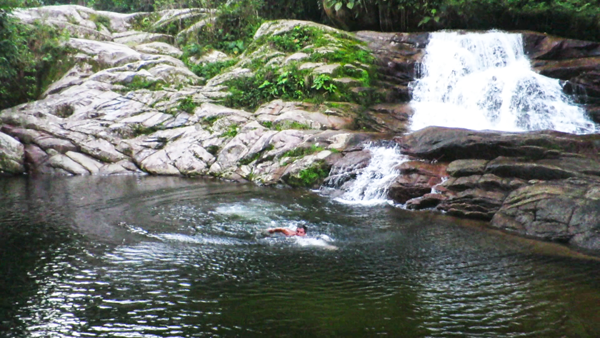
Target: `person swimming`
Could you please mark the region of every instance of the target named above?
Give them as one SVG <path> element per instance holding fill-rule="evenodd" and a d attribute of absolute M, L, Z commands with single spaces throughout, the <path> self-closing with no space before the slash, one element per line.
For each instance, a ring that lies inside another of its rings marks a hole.
<path fill-rule="evenodd" d="M 295 231 L 291 229 L 287 228 L 272 228 L 266 230 L 270 234 L 279 232 L 284 234 L 286 236 L 306 236 L 307 232 L 307 227 L 303 225 L 301 225 L 297 227 Z"/>

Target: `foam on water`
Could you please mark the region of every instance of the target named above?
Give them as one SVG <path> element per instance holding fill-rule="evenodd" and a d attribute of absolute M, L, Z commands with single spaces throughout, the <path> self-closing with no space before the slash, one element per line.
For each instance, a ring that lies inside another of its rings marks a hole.
<path fill-rule="evenodd" d="M 485 33 L 436 32 L 431 34 L 419 72 L 421 77 L 411 85 L 412 97 L 411 105 L 415 112 L 411 120 L 411 130 L 417 130 L 429 126 L 459 127 L 477 130 L 489 129 L 507 131 L 520 131 L 549 129 L 571 133 L 594 133 L 597 127 L 586 117 L 584 110 L 573 104 L 563 92 L 558 80 L 539 75 L 532 70 L 530 63 L 524 52 L 521 34 L 506 33 L 497 31 Z"/>

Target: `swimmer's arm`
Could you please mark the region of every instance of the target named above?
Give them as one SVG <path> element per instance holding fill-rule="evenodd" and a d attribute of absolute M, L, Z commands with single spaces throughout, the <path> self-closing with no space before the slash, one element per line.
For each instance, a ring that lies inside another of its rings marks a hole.
<path fill-rule="evenodd" d="M 266 230 L 270 233 L 273 233 L 280 232 L 287 236 L 291 236 L 295 234 L 295 232 L 289 229 L 285 228 L 273 228 Z"/>

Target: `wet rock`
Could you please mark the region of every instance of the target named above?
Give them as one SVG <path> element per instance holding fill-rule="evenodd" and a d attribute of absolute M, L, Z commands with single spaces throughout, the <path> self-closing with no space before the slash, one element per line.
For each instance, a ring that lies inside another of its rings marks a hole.
<path fill-rule="evenodd" d="M 548 60 L 558 60 L 593 57 L 600 56 L 600 43 L 596 42 L 570 39 L 567 39 L 536 32 L 522 32 L 525 52 L 531 59 Z"/>
<path fill-rule="evenodd" d="M 409 104 L 405 103 L 382 103 L 373 106 L 367 111 L 366 116 L 367 118 L 363 121 L 361 123 L 376 131 L 386 133 L 402 133 L 407 131 L 410 117 L 413 115 L 413 111 Z"/>
<path fill-rule="evenodd" d="M 1 132 L 0 133 L 0 173 L 5 174 L 22 174 L 25 170 L 24 164 L 25 154 L 24 146 L 18 141 L 12 137 Z"/>
<path fill-rule="evenodd" d="M 431 192 L 433 187 L 442 182 L 443 178 L 447 175 L 445 170 L 446 164 L 431 163 L 419 161 L 409 161 L 402 164 L 395 169 L 399 171 L 400 175 L 388 188 L 388 197 L 398 203 L 405 204 L 408 200 L 422 196 Z"/>
<path fill-rule="evenodd" d="M 469 175 L 484 174 L 488 161 L 484 160 L 456 160 L 449 164 L 446 170 L 449 175 L 454 177 L 471 176 Z"/>
<path fill-rule="evenodd" d="M 395 138 L 404 153 L 411 156 L 433 160 L 453 161 L 460 159 L 480 159 L 491 160 L 499 156 L 515 157 L 520 156 L 539 159 L 556 157 L 558 153 L 563 152 L 590 154 L 596 154 L 600 146 L 594 135 L 582 136 L 553 131 L 540 131 L 524 133 L 477 131 L 456 128 L 434 127 L 428 127 L 413 133 Z"/>
<path fill-rule="evenodd" d="M 559 181 L 543 182 L 515 190 L 507 197 L 502 207 L 492 219 L 491 226 L 546 240 L 558 241 L 573 244 L 583 248 L 595 250 L 600 249 L 600 221 L 600 201 L 596 193 L 600 187 L 600 181 L 596 180 L 568 179 Z"/>
<path fill-rule="evenodd" d="M 412 210 L 418 210 L 434 208 L 438 206 L 441 202 L 447 199 L 447 196 L 441 194 L 429 193 L 419 197 L 408 200 L 405 204 L 405 208 Z"/>
<path fill-rule="evenodd" d="M 355 179 L 358 174 L 369 164 L 371 157 L 370 151 L 364 150 L 359 150 L 357 151 L 352 151 L 347 153 L 334 164 L 331 169 L 329 175 L 325 181 L 325 184 L 330 187 L 338 188 L 348 181 Z"/>

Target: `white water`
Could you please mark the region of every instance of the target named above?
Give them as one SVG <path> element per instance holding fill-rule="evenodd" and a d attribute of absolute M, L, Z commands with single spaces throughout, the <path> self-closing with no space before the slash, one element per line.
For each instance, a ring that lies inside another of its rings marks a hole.
<path fill-rule="evenodd" d="M 392 184 L 394 179 L 398 177 L 399 173 L 395 168 L 402 163 L 408 160 L 406 156 L 402 155 L 396 147 L 390 148 L 382 147 L 368 146 L 364 149 L 370 151 L 372 156 L 368 166 L 363 169 L 349 189 L 340 197 L 335 200 L 349 204 L 372 205 L 387 203 L 392 203 L 387 197 L 388 188 Z"/>
<path fill-rule="evenodd" d="M 415 111 L 411 123 L 411 129 L 416 130 L 429 126 L 458 127 L 477 130 L 491 129 L 505 131 L 518 131 L 551 129 L 571 133 L 595 133 L 595 126 L 585 115 L 584 111 L 570 102 L 569 98 L 564 94 L 558 80 L 539 75 L 532 70 L 529 61 L 524 53 L 521 35 L 494 31 L 485 33 L 436 32 L 431 34 L 420 71 L 421 78 L 411 84 L 412 96 L 411 105 Z"/>

